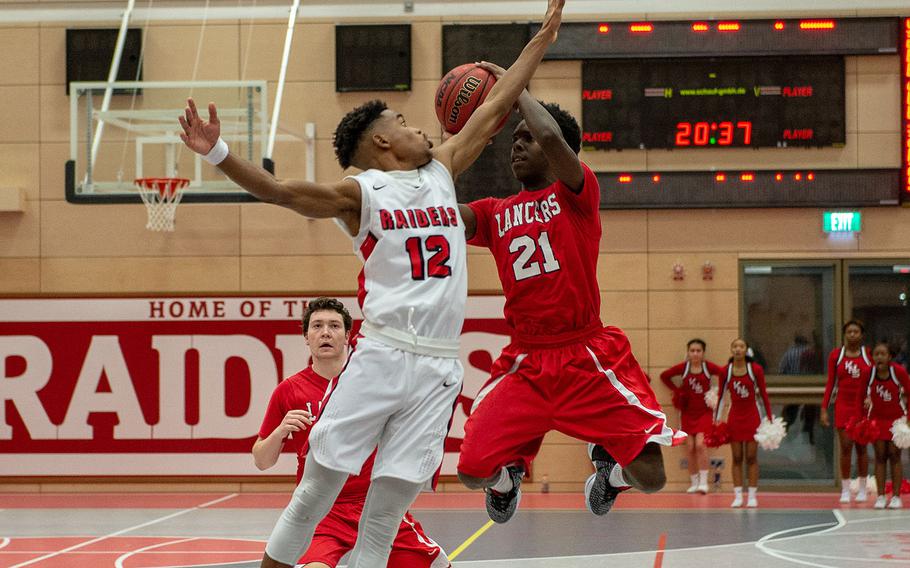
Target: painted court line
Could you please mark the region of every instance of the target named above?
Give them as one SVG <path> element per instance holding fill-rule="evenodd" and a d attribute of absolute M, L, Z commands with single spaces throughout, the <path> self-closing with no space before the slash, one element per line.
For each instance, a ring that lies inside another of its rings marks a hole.
<path fill-rule="evenodd" d="M 494 524 L 494 521 L 490 520 L 474 533 L 460 545 L 450 554 L 448 556 L 450 560 L 454 560 L 459 555 Z"/>
<path fill-rule="evenodd" d="M 826 564 L 819 564 L 793 558 L 787 554 L 779 552 L 769 546 L 769 542 L 773 540 L 781 541 L 786 540 L 801 539 L 810 536 L 814 537 L 843 528 L 847 523 L 842 513 L 835 508 L 832 512 L 838 522 L 832 523 L 817 524 L 791 528 L 768 534 L 756 541 L 755 546 L 758 550 L 767 555 L 778 559 L 815 568 L 836 568 Z M 817 532 L 814 532 L 776 539 L 777 536 L 792 533 L 798 531 L 803 531 L 822 527 L 827 527 Z"/>
<path fill-rule="evenodd" d="M 92 544 L 142 528 L 149 526 L 225 501 L 237 496 L 236 492 L 223 497 L 155 519 L 95 538 L 76 545 L 71 546 L 65 549 L 51 553 L 12 566 L 9 568 L 21 568 L 51 558 L 67 553 Z"/>
<path fill-rule="evenodd" d="M 667 536 L 666 532 L 660 534 L 658 542 L 658 546 L 654 564 L 652 568 L 661 568 L 664 556 L 664 551 L 666 546 Z"/>
<path fill-rule="evenodd" d="M 115 568 L 123 568 L 123 564 L 125 560 L 134 555 L 165 546 L 169 546 L 170 545 L 197 540 L 201 537 L 193 537 L 191 538 L 187 538 L 162 542 L 154 544 L 128 552 L 122 555 L 115 560 Z"/>
<path fill-rule="evenodd" d="M 2 538 L 2 540 L 0 540 L 0 549 L 1 549 L 9 545 L 11 541 L 9 538 Z"/>

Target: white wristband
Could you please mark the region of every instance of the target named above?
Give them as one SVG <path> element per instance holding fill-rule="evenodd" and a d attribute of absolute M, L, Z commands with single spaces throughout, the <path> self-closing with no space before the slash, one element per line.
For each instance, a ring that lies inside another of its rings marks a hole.
<path fill-rule="evenodd" d="M 216 166 L 226 159 L 229 154 L 229 148 L 225 141 L 220 137 L 208 154 L 201 156 L 205 161 Z"/>

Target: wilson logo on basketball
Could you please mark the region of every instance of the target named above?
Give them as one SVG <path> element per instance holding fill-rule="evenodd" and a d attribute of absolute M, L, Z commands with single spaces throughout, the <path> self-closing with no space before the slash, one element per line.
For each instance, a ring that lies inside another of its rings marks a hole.
<path fill-rule="evenodd" d="M 481 79 L 474 76 L 469 76 L 465 79 L 464 83 L 459 91 L 447 121 L 453 124 L 457 122 L 462 106 L 469 102 L 472 95 L 482 83 Z"/>

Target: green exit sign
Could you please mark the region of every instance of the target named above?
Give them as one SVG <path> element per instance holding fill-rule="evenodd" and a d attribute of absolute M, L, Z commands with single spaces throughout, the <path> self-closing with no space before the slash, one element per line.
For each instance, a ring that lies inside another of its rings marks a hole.
<path fill-rule="evenodd" d="M 861 213 L 857 211 L 851 212 L 823 212 L 823 230 L 827 233 L 853 233 L 861 231 Z"/>

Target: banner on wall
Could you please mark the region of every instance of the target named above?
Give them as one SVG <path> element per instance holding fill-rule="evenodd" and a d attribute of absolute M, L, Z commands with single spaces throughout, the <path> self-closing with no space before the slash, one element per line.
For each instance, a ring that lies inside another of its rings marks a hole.
<path fill-rule="evenodd" d="M 283 453 L 277 466 L 263 473 L 255 468 L 250 451 L 272 391 L 280 380 L 306 367 L 310 354 L 301 334 L 301 316 L 310 297 L 284 296 L 280 297 L 195 297 L 0 299 L 0 476 L 294 475 L 296 463 L 294 453 Z M 501 297 L 471 297 L 460 343 L 465 380 L 446 445 L 442 474 L 453 476 L 468 411 L 496 356 L 509 341 Z M 355 298 L 340 298 L 355 318 L 355 331 L 359 326 L 361 314 Z"/>

